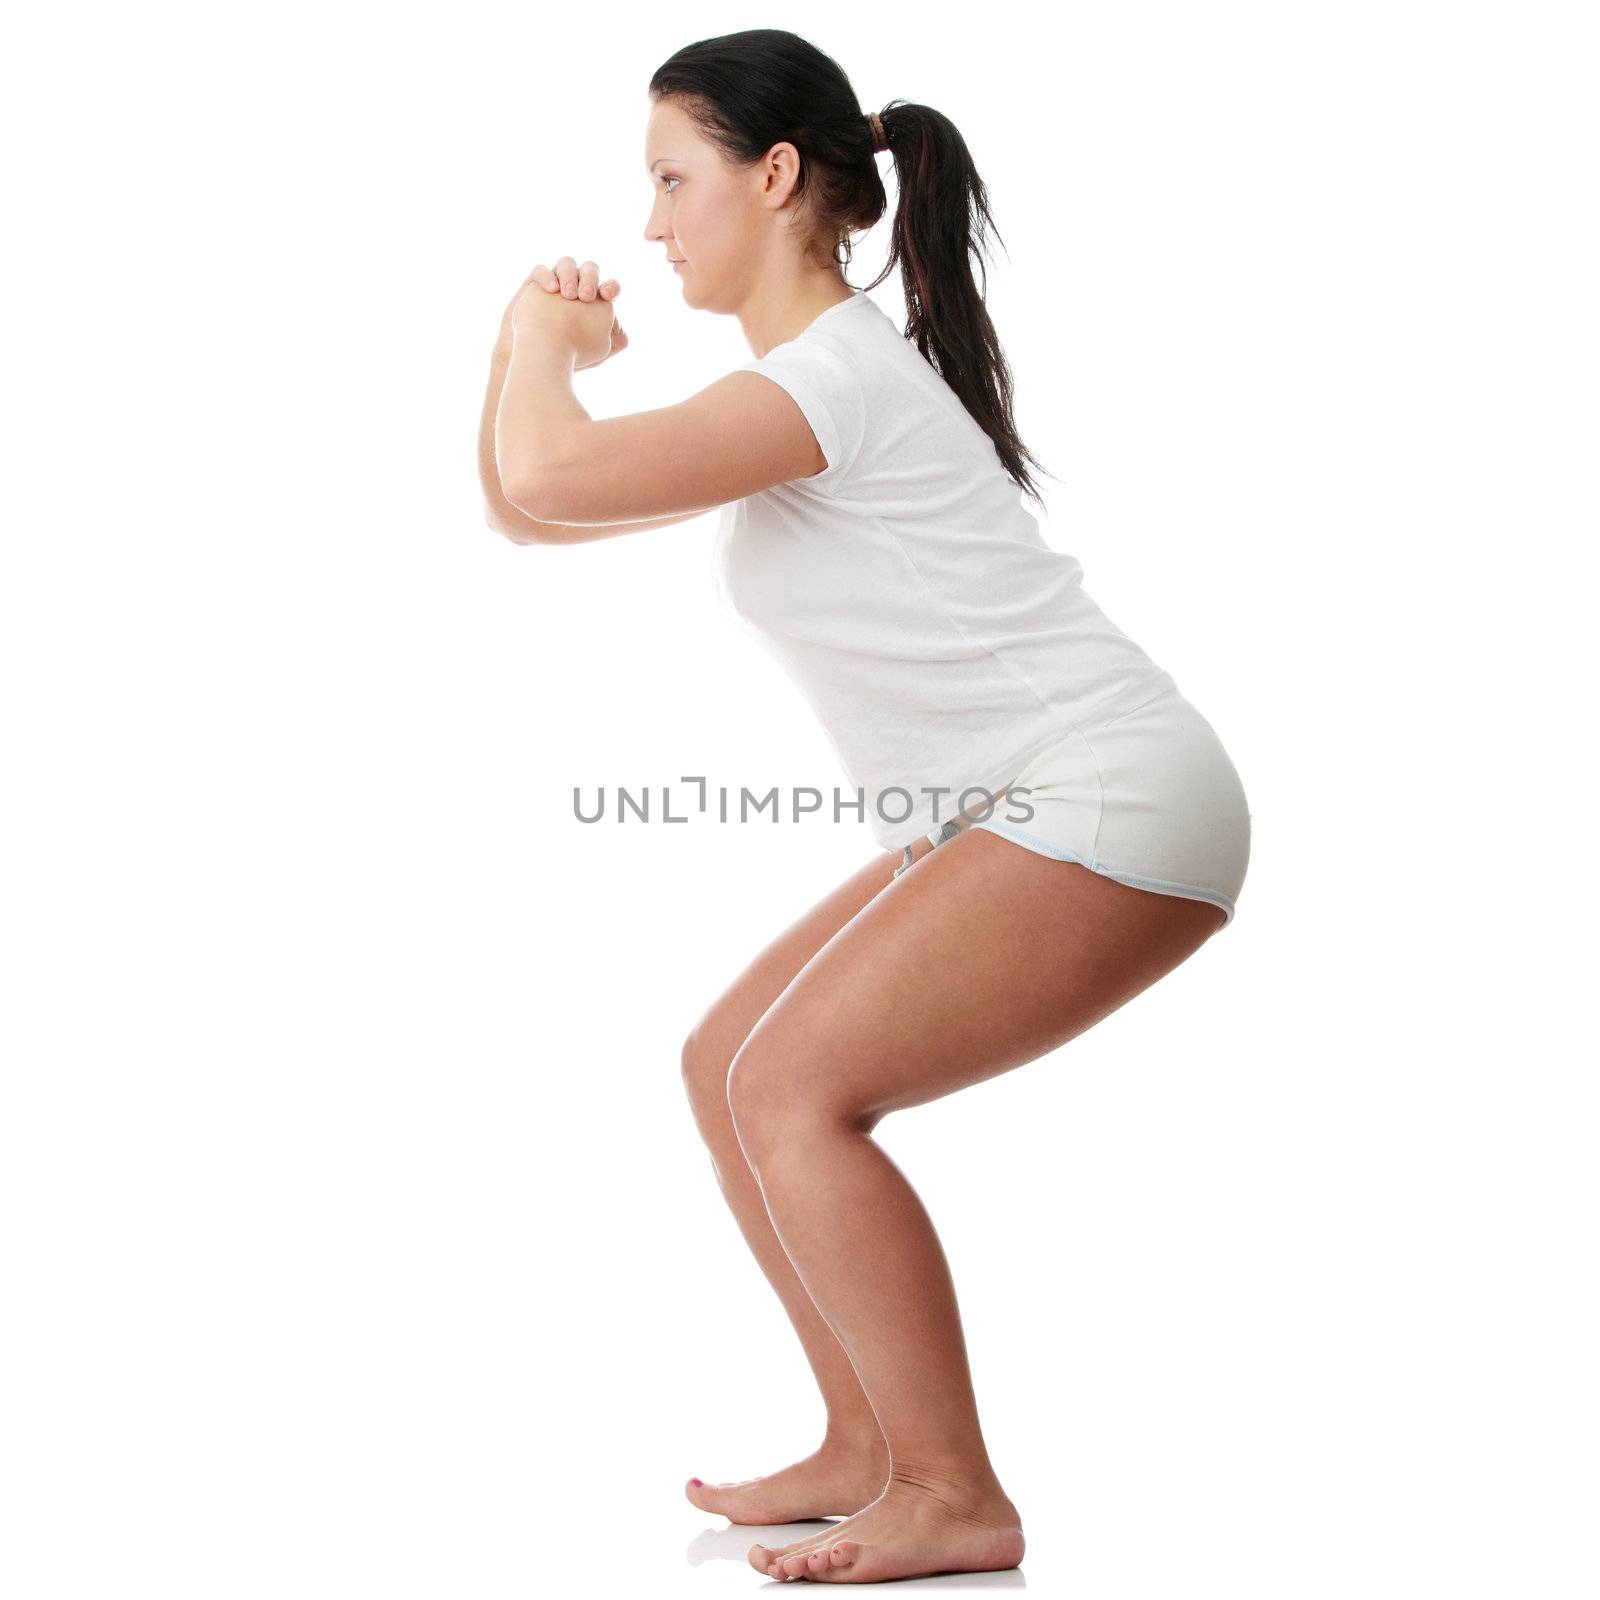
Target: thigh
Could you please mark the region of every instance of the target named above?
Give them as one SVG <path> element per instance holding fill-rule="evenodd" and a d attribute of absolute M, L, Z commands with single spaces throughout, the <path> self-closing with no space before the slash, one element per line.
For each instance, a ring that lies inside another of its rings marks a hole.
<path fill-rule="evenodd" d="M 1218 906 L 1129 886 L 1073 862 L 1043 857 L 995 833 L 974 828 L 949 839 L 873 899 L 822 945 L 754 1023 L 733 1064 L 730 1092 L 736 1110 L 798 1109 L 870 1126 L 890 1110 L 916 1105 L 1037 1058 L 1087 1029 L 1186 959 L 1225 922 Z"/>
<path fill-rule="evenodd" d="M 811 958 L 889 884 L 897 858 L 883 853 L 853 874 L 791 924 L 757 954 L 693 1025 L 685 1057 L 703 1064 L 703 1070 L 721 1086 L 730 1062 L 754 1025 Z"/>

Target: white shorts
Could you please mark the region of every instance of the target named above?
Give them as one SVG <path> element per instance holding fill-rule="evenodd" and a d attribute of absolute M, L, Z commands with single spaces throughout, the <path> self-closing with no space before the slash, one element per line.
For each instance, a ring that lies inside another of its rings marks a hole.
<path fill-rule="evenodd" d="M 1246 875 L 1250 845 L 1250 815 L 1240 777 L 1212 726 L 1176 688 L 1168 688 L 1134 709 L 1077 729 L 1032 758 L 986 812 L 981 802 L 927 834 L 935 846 L 971 826 L 993 832 L 1045 857 L 1072 861 L 1132 887 L 1214 903 L 1226 912 L 1224 927 L 1234 919 L 1236 898 Z M 910 864 L 909 845 L 895 876 Z"/>

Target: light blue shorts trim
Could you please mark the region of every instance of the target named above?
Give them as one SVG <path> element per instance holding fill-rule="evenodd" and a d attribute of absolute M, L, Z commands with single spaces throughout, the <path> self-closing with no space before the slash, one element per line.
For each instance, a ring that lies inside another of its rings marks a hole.
<path fill-rule="evenodd" d="M 1136 888 L 1209 902 L 1222 908 L 1227 914 L 1223 926 L 1232 921 L 1235 914 L 1235 901 L 1221 892 L 1203 887 L 1111 869 L 1005 821 L 990 819 L 970 826 L 995 833 L 1043 856 L 1078 863 L 1097 873 Z"/>

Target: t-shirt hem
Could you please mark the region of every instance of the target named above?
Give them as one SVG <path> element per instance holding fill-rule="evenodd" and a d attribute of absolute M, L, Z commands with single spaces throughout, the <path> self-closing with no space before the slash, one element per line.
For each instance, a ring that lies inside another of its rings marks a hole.
<path fill-rule="evenodd" d="M 997 797 L 1037 755 L 1081 729 L 1130 712 L 1178 686 L 1174 675 L 1160 668 L 1152 675 L 1144 676 L 1085 709 L 1075 722 L 1063 723 L 999 763 L 1001 771 L 987 781 L 966 785 L 967 789 L 980 788 Z M 955 817 L 961 789 L 940 795 L 936 815 L 934 803 L 919 808 L 878 841 L 883 850 L 896 853 Z M 997 814 L 1001 805 L 998 798 L 987 814 L 991 817 Z"/>

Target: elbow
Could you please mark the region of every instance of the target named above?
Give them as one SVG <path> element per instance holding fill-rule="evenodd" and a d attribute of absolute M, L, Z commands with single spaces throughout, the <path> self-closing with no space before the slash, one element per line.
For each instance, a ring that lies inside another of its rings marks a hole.
<path fill-rule="evenodd" d="M 524 515 L 537 521 L 550 521 L 548 488 L 541 480 L 529 478 L 503 479 L 502 488 L 506 501 L 515 509 Z"/>
<path fill-rule="evenodd" d="M 538 522 L 560 526 L 593 519 L 599 514 L 595 509 L 596 496 L 590 474 L 576 461 L 552 461 L 541 464 L 536 473 L 513 473 L 501 481 L 508 502 L 524 515 Z"/>
<path fill-rule="evenodd" d="M 485 521 L 490 528 L 512 543 L 520 546 L 543 542 L 531 521 L 513 521 L 490 506 L 486 511 Z"/>

